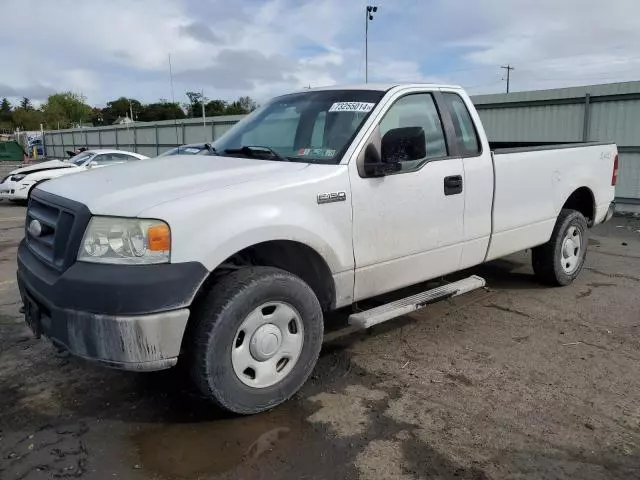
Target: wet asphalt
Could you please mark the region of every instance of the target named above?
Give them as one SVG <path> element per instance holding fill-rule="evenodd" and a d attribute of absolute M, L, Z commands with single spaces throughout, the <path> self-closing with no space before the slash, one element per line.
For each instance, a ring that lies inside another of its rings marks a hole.
<path fill-rule="evenodd" d="M 214 408 L 198 396 L 181 368 L 146 375 L 109 370 L 72 358 L 59 358 L 48 342 L 34 339 L 19 314 L 20 301 L 15 281 L 15 250 L 23 235 L 25 207 L 2 202 L 0 210 L 0 479 L 86 478 L 91 479 L 477 479 L 534 478 L 621 479 L 640 478 L 640 264 L 640 218 L 617 218 L 593 231 L 586 270 L 572 286 L 558 289 L 543 287 L 534 281 L 526 252 L 469 271 L 486 277 L 489 287 L 362 332 L 345 329 L 347 311 L 328 317 L 325 345 L 312 378 L 292 400 L 268 413 L 249 417 L 232 417 Z M 384 302 L 384 298 L 365 303 L 362 308 Z"/>

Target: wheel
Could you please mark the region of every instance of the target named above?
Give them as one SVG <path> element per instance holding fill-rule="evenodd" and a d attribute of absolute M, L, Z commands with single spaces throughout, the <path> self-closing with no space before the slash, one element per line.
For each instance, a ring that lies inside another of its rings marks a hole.
<path fill-rule="evenodd" d="M 285 401 L 298 391 L 310 375 L 319 355 L 323 337 L 323 316 L 318 300 L 311 288 L 299 278 L 283 270 L 267 267 L 247 267 L 227 274 L 210 289 L 194 311 L 191 344 L 187 348 L 191 353 L 191 376 L 204 395 L 222 408 L 238 414 L 252 414 L 267 410 Z"/>
<path fill-rule="evenodd" d="M 580 212 L 567 209 L 563 209 L 558 217 L 550 240 L 545 244 L 533 249 L 532 254 L 532 263 L 535 274 L 543 283 L 559 286 L 564 286 L 572 283 L 582 270 L 586 257 L 588 234 L 588 228 L 586 219 Z"/>

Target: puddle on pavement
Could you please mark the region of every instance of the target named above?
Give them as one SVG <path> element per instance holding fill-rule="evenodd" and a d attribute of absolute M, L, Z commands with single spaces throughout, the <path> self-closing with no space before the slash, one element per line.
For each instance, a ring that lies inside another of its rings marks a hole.
<path fill-rule="evenodd" d="M 262 458 L 267 457 L 281 450 L 285 450 L 298 440 L 309 427 L 305 421 L 303 412 L 294 401 L 290 406 L 285 405 L 270 412 L 253 416 L 189 423 L 179 423 L 146 429 L 134 437 L 139 457 L 139 469 L 166 479 L 186 479 L 218 475 L 230 472 L 241 466 L 250 466 Z"/>

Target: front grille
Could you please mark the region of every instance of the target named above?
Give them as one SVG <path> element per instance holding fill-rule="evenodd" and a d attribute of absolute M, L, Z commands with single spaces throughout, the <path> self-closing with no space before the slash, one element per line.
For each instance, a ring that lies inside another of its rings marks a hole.
<path fill-rule="evenodd" d="M 63 198 L 40 191 L 34 191 L 30 198 L 26 216 L 25 233 L 25 240 L 28 248 L 47 265 L 59 271 L 63 271 L 71 265 L 75 259 L 83 233 L 90 215 L 85 206 Z M 35 221 L 39 222 L 40 228 L 30 229 L 30 225 Z"/>

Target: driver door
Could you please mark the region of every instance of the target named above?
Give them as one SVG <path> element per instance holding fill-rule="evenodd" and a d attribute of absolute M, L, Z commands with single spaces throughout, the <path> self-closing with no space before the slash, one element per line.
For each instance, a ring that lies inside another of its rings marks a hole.
<path fill-rule="evenodd" d="M 353 211 L 353 243 L 356 268 L 355 275 L 354 300 L 362 299 L 430 279 L 457 270 L 461 261 L 465 194 L 463 163 L 451 141 L 447 141 L 445 131 L 452 130 L 450 116 L 445 112 L 444 123 L 437 104 L 438 92 L 417 91 L 399 93 L 379 122 L 379 138 L 375 133 L 369 141 L 384 143 L 384 135 L 394 129 L 406 127 L 421 127 L 425 133 L 426 149 L 424 157 L 401 162 L 398 172 L 379 177 L 365 177 L 357 164 L 364 161 L 364 153 L 359 154 L 358 162 L 351 162 L 350 169 Z"/>

